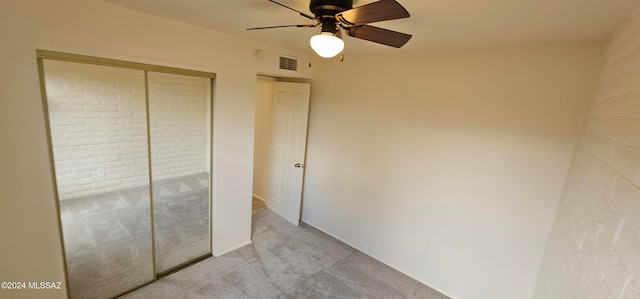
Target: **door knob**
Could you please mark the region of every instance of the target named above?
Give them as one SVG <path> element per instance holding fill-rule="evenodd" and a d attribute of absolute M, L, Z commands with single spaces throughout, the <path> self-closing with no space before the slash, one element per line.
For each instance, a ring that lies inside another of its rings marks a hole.
<path fill-rule="evenodd" d="M 293 166 L 296 168 L 304 168 L 305 166 L 305 164 L 297 163 Z"/>

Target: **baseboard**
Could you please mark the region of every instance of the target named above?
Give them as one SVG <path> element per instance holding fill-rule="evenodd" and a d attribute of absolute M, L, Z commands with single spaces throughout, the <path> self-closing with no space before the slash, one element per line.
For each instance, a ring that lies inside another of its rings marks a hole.
<path fill-rule="evenodd" d="M 255 194 L 252 194 L 252 196 L 266 203 L 266 200 L 260 196 Z"/>
<path fill-rule="evenodd" d="M 216 252 L 212 255 L 215 257 L 219 257 L 229 253 L 245 246 L 252 244 L 252 242 L 253 241 L 249 240 L 234 247 L 224 250 L 220 252 Z"/>
<path fill-rule="evenodd" d="M 302 222 L 334 238 L 339 241 L 344 243 L 353 248 L 384 264 L 389 267 L 415 280 L 423 284 L 428 287 L 433 289 L 450 298 L 455 298 L 438 289 L 433 287 L 428 284 L 397 268 L 393 266 L 389 263 L 371 254 L 364 250 L 363 250 L 356 246 L 332 234 L 327 232 L 315 225 L 303 219 L 301 219 Z"/>

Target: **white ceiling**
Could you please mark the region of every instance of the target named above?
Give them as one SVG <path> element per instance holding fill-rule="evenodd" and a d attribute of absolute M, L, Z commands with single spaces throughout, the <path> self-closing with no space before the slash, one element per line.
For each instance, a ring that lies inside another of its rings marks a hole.
<path fill-rule="evenodd" d="M 633 10 L 640 4 L 639 0 L 446 0 L 398 0 L 411 14 L 411 18 L 376 23 L 372 25 L 412 34 L 413 38 L 401 50 L 348 37 L 344 37 L 346 45 L 345 53 L 407 52 L 507 48 L 605 41 Z M 245 31 L 249 27 L 310 23 L 294 12 L 265 0 L 100 0 L 106 2 L 155 15 L 201 26 L 300 52 L 311 51 L 307 40 L 320 29 L 316 28 L 288 28 L 253 31 Z M 279 2 L 310 14 L 307 0 L 280 0 Z M 354 0 L 354 7 L 370 3 L 375 0 Z"/>

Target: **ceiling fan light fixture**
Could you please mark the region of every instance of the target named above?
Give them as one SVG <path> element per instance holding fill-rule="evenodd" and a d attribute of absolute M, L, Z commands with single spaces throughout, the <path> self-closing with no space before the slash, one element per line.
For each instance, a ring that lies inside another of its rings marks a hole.
<path fill-rule="evenodd" d="M 292 27 L 301 28 L 314 28 L 322 25 L 321 33 L 310 38 L 310 45 L 317 55 L 326 58 L 331 58 L 341 53 L 344 49 L 344 43 L 342 39 L 342 29 L 351 37 L 396 48 L 402 47 L 411 39 L 412 35 L 369 25 L 367 23 L 372 23 L 406 18 L 410 17 L 409 12 L 399 3 L 395 0 L 378 0 L 368 4 L 353 8 L 353 0 L 310 0 L 309 9 L 313 16 L 273 0 L 267 0 L 296 12 L 307 19 L 314 21 L 314 24 L 299 24 L 248 28 L 247 30 L 282 28 Z"/>
<path fill-rule="evenodd" d="M 338 37 L 333 33 L 324 31 L 319 34 L 311 37 L 310 42 L 311 48 L 320 56 L 324 58 L 331 58 L 337 55 L 343 51 L 344 47 L 344 41 Z"/>

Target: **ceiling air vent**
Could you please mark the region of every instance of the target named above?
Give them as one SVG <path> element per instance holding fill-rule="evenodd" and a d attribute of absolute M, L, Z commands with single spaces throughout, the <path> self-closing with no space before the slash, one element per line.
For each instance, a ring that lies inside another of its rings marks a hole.
<path fill-rule="evenodd" d="M 286 57 L 280 56 L 279 67 L 280 69 L 284 70 L 297 71 L 297 67 L 298 63 L 297 59 Z"/>

